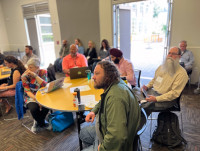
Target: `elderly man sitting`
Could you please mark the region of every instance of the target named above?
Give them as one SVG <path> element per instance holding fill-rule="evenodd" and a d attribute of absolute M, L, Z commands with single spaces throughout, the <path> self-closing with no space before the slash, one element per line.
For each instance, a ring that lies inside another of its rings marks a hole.
<path fill-rule="evenodd" d="M 169 52 L 167 57 L 163 65 L 159 66 L 155 73 L 155 75 L 153 79 L 149 82 L 147 86 L 143 85 L 142 89 L 146 90 L 149 95 L 145 98 L 148 103 L 147 104 L 149 105 L 143 106 L 147 109 L 145 109 L 147 112 L 147 114 L 151 114 L 147 110 L 151 110 L 151 111 L 156 109 L 163 108 L 161 109 L 172 107 L 176 102 L 172 100 L 174 100 L 179 97 L 185 86 L 188 80 L 188 77 L 186 72 L 184 68 L 179 64 L 179 60 L 181 56 L 181 52 L 179 48 L 175 47 L 172 47 Z M 158 103 L 162 101 L 162 104 Z"/>

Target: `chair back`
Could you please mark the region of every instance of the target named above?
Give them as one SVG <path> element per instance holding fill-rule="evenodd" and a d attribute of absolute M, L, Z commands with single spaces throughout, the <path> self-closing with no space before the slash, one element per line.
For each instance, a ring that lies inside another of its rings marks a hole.
<path fill-rule="evenodd" d="M 140 82 L 141 70 L 138 69 L 134 69 L 134 72 L 136 80 L 137 86 L 140 87 Z"/>
<path fill-rule="evenodd" d="M 49 65 L 47 69 L 48 78 L 48 82 L 50 82 L 56 80 L 55 73 L 54 65 L 50 64 Z"/>
<path fill-rule="evenodd" d="M 142 107 L 141 110 L 141 117 L 145 117 L 141 119 L 140 123 L 139 128 L 136 135 L 134 139 L 133 146 L 133 151 L 136 151 L 141 150 L 142 146 L 141 147 L 141 142 L 140 137 L 141 135 L 145 130 L 147 126 L 147 115 L 144 109 Z M 144 120 L 146 121 L 143 121 Z"/>

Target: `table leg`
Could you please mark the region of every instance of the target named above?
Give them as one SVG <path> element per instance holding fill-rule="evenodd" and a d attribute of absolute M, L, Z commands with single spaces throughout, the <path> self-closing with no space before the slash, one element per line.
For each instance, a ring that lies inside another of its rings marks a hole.
<path fill-rule="evenodd" d="M 78 132 L 79 142 L 80 150 L 82 150 L 83 149 L 82 144 L 82 142 L 79 136 L 80 134 L 81 127 L 80 126 L 82 117 L 81 116 L 81 112 L 76 112 L 77 124 L 78 128 Z"/>

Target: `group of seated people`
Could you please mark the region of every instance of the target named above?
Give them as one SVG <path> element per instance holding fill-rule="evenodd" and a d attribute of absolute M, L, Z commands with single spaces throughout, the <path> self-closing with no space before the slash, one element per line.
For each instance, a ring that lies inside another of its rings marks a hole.
<path fill-rule="evenodd" d="M 30 46 L 25 46 L 25 51 L 26 55 L 21 59 L 23 60 L 19 60 L 13 56 L 8 56 L 4 57 L 4 65 L 11 69 L 11 73 L 7 83 L 2 83 L 0 87 L 1 92 L 0 93 L 0 101 L 4 104 L 6 109 L 4 114 L 9 114 L 13 107 L 11 106 L 6 98 L 10 97 L 15 96 L 16 92 L 15 90 L 16 86 L 16 84 L 20 81 L 22 81 L 22 85 L 24 88 L 24 106 L 29 109 L 33 118 L 36 122 L 33 123 L 36 123 L 32 126 L 31 130 L 36 132 L 37 128 L 37 127 L 44 128 L 48 128 L 49 124 L 45 123 L 45 119 L 47 114 L 49 110 L 39 105 L 36 101 L 35 95 L 38 90 L 42 87 L 46 86 L 47 82 L 47 71 L 43 69 L 40 69 L 40 59 L 34 54 L 33 53 L 33 48 Z"/>
<path fill-rule="evenodd" d="M 77 48 L 77 53 L 80 54 L 84 55 L 87 61 L 87 64 L 91 70 L 95 61 L 94 60 L 94 59 L 98 59 L 101 60 L 109 56 L 109 52 L 110 48 L 108 41 L 105 39 L 103 39 L 101 43 L 101 47 L 99 51 L 99 53 L 97 53 L 94 42 L 90 40 L 88 43 L 88 48 L 85 50 L 82 44 L 82 43 L 78 37 L 73 44 L 70 45 L 75 45 Z M 71 49 L 67 41 L 68 40 L 63 40 L 63 44 L 61 48 L 59 53 L 60 57 L 59 58 L 55 60 L 54 64 L 55 68 L 55 71 L 62 72 L 63 72 L 63 68 L 62 65 L 63 60 L 66 56 L 70 54 L 70 49 Z"/>
<path fill-rule="evenodd" d="M 99 57 L 104 60 L 97 63 L 94 72 L 93 80 L 95 89 L 103 89 L 104 91 L 99 102 L 86 117 L 86 122 L 93 122 L 95 118 L 96 122 L 95 126 L 86 127 L 81 130 L 80 137 L 83 142 L 84 143 L 89 146 L 88 150 L 95 148 L 99 150 L 132 150 L 134 137 L 137 132 L 138 128 L 143 120 L 141 116 L 139 104 L 134 92 L 131 88 L 127 86 L 121 77 L 126 77 L 127 81 L 131 84 L 133 89 L 136 85 L 133 63 L 123 57 L 123 53 L 121 50 L 114 48 L 110 49 L 107 40 L 103 40 L 101 49 L 99 53 Z M 11 69 L 11 74 L 7 84 L 1 84 L 0 89 L 4 89 L 5 91 L 0 92 L 0 98 L 2 98 L 15 95 L 15 91 L 16 83 L 21 80 L 24 88 L 24 102 L 26 107 L 30 110 L 31 114 L 35 121 L 31 129 L 33 131 L 37 131 L 37 127 L 44 128 L 48 128 L 48 124 L 45 123 L 45 118 L 48 113 L 48 109 L 39 105 L 36 101 L 35 94 L 40 88 L 46 86 L 47 82 L 47 71 L 43 69 L 40 69 L 40 60 L 32 52 L 32 46 L 26 46 L 26 56 L 22 58 L 23 63 L 19 60 L 12 56 L 6 56 L 4 60 L 5 65 Z M 183 62 L 189 58 L 185 56 L 189 51 L 185 49 L 187 45 L 185 41 L 180 42 L 181 50 L 177 47 L 171 47 L 164 63 L 156 70 L 154 78 L 150 81 L 148 85 L 143 85 L 142 89 L 147 90 L 149 95 L 145 100 L 150 104 L 144 107 L 148 115 L 149 115 L 152 110 L 158 107 L 167 108 L 171 106 L 173 101 L 179 97 L 185 86 L 188 80 L 187 69 L 185 70 L 180 64 L 180 60 L 181 56 L 184 56 Z M 71 45 L 70 45 L 68 54 L 62 57 L 62 71 L 68 76 L 69 76 L 71 68 L 88 66 L 89 62 L 91 61 L 90 57 L 98 58 L 92 41 L 89 41 L 87 51 L 83 54 L 79 53 L 78 45 L 79 39 L 75 39 L 76 43 Z M 12 108 L 6 99 L 1 99 L 0 101 L 4 103 L 6 107 L 6 114 L 8 114 Z M 182 47 L 182 42 L 186 45 L 184 49 Z M 64 55 L 64 45 L 62 51 Z M 185 67 L 188 65 L 185 61 Z"/>

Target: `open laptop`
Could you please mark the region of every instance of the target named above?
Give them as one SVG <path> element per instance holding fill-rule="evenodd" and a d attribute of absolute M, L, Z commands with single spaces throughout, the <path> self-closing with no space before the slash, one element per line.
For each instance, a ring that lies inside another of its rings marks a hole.
<path fill-rule="evenodd" d="M 63 84 L 65 77 L 62 77 L 62 78 L 55 80 L 47 84 L 45 88 L 41 90 L 41 91 L 46 93 L 51 92 L 60 88 L 64 85 Z"/>
<path fill-rule="evenodd" d="M 80 67 L 78 68 L 71 68 L 70 71 L 70 79 L 87 78 L 85 77 L 87 77 L 87 73 L 84 71 L 88 70 L 88 67 Z"/>

